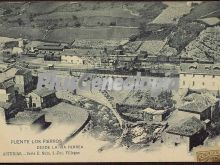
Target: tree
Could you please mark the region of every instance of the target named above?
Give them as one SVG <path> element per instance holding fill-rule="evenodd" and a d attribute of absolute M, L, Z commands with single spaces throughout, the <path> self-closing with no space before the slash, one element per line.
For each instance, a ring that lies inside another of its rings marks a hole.
<path fill-rule="evenodd" d="M 78 20 L 77 16 L 73 15 L 72 16 L 73 21 L 74 21 Z"/>
<path fill-rule="evenodd" d="M 24 25 L 24 23 L 22 19 L 20 18 L 18 18 L 17 21 L 19 25 L 19 26 Z"/>
<path fill-rule="evenodd" d="M 80 27 L 81 25 L 82 24 L 78 21 L 77 21 L 74 23 L 75 27 Z"/>

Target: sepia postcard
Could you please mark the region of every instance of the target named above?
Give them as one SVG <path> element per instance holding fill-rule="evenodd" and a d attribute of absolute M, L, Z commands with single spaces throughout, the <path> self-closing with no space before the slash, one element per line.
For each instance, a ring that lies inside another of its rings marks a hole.
<path fill-rule="evenodd" d="M 0 163 L 13 162 L 216 162 L 220 161 L 220 9 L 220 2 L 215 1 L 104 1 L 5 1 L 0 3 Z"/>

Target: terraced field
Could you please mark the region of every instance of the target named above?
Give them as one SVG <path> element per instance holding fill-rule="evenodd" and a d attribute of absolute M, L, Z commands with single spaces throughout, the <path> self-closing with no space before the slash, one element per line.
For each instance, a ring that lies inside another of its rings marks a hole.
<path fill-rule="evenodd" d="M 191 7 L 189 6 L 187 6 L 186 2 L 162 2 L 167 5 L 168 5 L 168 7 L 162 11 L 162 13 L 152 21 L 152 23 L 163 24 L 171 23 L 172 24 L 177 24 L 179 19 L 180 18 L 184 15 L 188 14 L 191 10 Z"/>

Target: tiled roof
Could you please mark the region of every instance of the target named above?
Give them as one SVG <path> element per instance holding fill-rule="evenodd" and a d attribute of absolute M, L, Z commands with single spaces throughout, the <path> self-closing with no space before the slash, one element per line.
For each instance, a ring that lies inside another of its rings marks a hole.
<path fill-rule="evenodd" d="M 30 70 L 26 69 L 19 69 L 16 73 L 15 75 L 24 75 L 29 72 L 32 72 Z"/>
<path fill-rule="evenodd" d="M 63 50 L 64 48 L 64 46 L 62 45 L 57 46 L 55 45 L 41 45 L 37 47 L 37 49 L 42 50 Z"/>
<path fill-rule="evenodd" d="M 52 94 L 55 93 L 55 90 L 50 90 L 47 88 L 42 88 L 38 90 L 34 90 L 33 93 L 34 93 L 41 97 L 44 97 Z"/>
<path fill-rule="evenodd" d="M 201 94 L 195 93 L 190 94 L 186 96 L 185 96 L 183 100 L 188 101 L 194 101 L 203 103 L 207 105 L 213 105 L 218 101 L 215 96 L 214 96 L 211 94 L 207 92 L 203 93 L 199 93 Z"/>
<path fill-rule="evenodd" d="M 204 64 L 192 63 L 190 64 L 184 63 L 180 65 L 180 72 L 183 73 L 205 74 L 209 74 L 220 75 L 220 65 L 218 64 Z"/>
<path fill-rule="evenodd" d="M 156 110 L 151 108 L 147 108 L 142 111 L 145 112 L 149 114 L 156 115 L 160 115 L 166 113 L 166 110 Z"/>
<path fill-rule="evenodd" d="M 176 134 L 184 136 L 188 136 L 188 137 L 193 135 L 197 133 L 204 128 L 203 122 L 198 119 L 194 117 L 191 118 L 184 122 L 179 124 L 177 122 L 177 125 L 170 128 L 166 131 L 167 133 Z"/>
<path fill-rule="evenodd" d="M 65 49 L 62 53 L 61 55 L 76 56 L 92 56 L 90 55 L 94 56 L 98 56 L 102 54 L 102 50 L 100 49 Z"/>
<path fill-rule="evenodd" d="M 205 110 L 211 106 L 209 105 L 207 105 L 203 103 L 199 102 L 190 102 L 192 103 L 187 103 L 187 104 L 180 107 L 179 108 L 180 111 L 185 111 L 195 113 L 200 113 L 204 111 Z"/>
<path fill-rule="evenodd" d="M 4 81 L 6 82 L 1 82 L 0 85 L 0 89 L 5 89 L 9 88 L 9 87 L 14 85 L 14 82 L 12 81 Z"/>

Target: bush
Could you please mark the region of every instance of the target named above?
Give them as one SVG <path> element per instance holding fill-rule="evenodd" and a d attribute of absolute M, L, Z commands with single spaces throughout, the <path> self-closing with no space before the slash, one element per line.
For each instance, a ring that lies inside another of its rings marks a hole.
<path fill-rule="evenodd" d="M 116 22 L 112 22 L 111 21 L 110 26 L 116 26 Z"/>
<path fill-rule="evenodd" d="M 75 27 L 80 27 L 81 25 L 82 24 L 78 21 L 77 20 L 74 24 Z"/>

